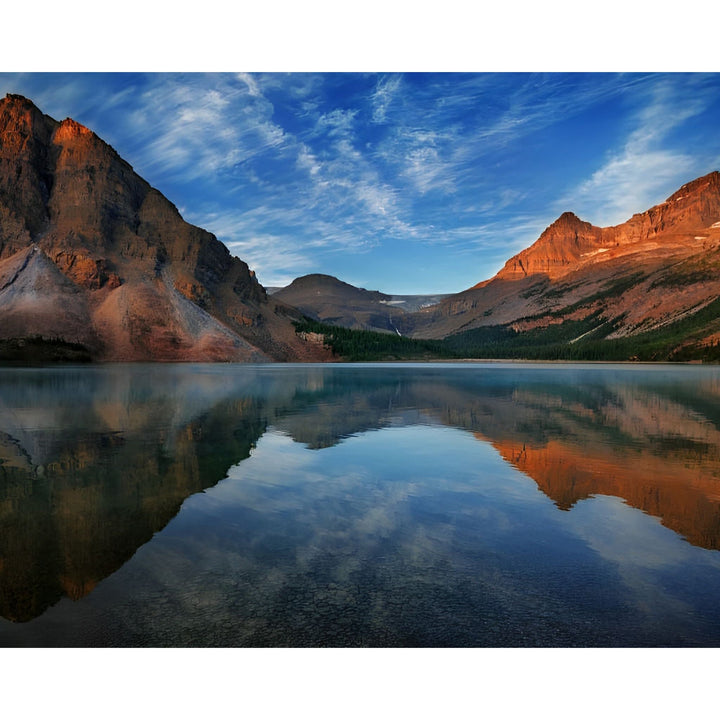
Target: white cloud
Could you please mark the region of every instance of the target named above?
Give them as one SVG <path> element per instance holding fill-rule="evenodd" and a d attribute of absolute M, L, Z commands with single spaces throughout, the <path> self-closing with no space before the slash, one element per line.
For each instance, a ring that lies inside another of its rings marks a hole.
<path fill-rule="evenodd" d="M 298 276 L 310 273 L 315 269 L 316 265 L 310 254 L 297 247 L 295 242 L 291 238 L 275 235 L 256 234 L 250 236 L 243 240 L 228 243 L 228 247 L 231 253 L 242 259 L 256 274 L 260 282 L 265 286 L 285 286 Z"/>
<path fill-rule="evenodd" d="M 306 170 L 312 178 L 321 171 L 321 164 L 317 158 L 306 144 L 302 143 L 300 147 L 296 162 L 297 166 Z"/>
<path fill-rule="evenodd" d="M 563 199 L 563 206 L 572 207 L 574 212 L 586 220 L 600 226 L 612 226 L 627 221 L 634 213 L 644 211 L 658 202 L 663 195 L 670 195 L 670 189 L 675 189 L 691 178 L 696 161 L 692 156 L 668 150 L 651 151 L 626 147 L 621 153 L 611 159 L 599 169 L 570 196 Z"/>
<path fill-rule="evenodd" d="M 318 129 L 327 133 L 330 137 L 339 136 L 345 137 L 352 135 L 353 125 L 358 111 L 338 108 L 322 115 L 318 119 Z"/>
<path fill-rule="evenodd" d="M 392 104 L 401 87 L 402 79 L 400 76 L 391 76 L 389 77 L 383 77 L 378 83 L 371 99 L 372 107 L 372 118 L 375 123 L 383 123 L 387 121 L 387 116 L 390 105 Z"/>
<path fill-rule="evenodd" d="M 643 211 L 663 200 L 701 169 L 698 158 L 667 145 L 668 135 L 686 121 L 704 110 L 706 106 L 683 87 L 679 87 L 671 81 L 665 81 L 655 86 L 650 103 L 637 114 L 634 128 L 620 149 L 609 156 L 603 164 L 590 177 L 561 199 L 557 209 L 571 209 L 577 214 L 596 225 L 609 226 L 623 223 L 635 213 Z"/>
<path fill-rule="evenodd" d="M 238 79 L 245 83 L 248 87 L 248 91 L 251 97 L 260 97 L 262 96 L 258 86 L 255 80 L 251 74 L 242 72 L 237 74 Z"/>
<path fill-rule="evenodd" d="M 372 157 L 373 163 L 387 169 L 394 177 L 397 184 L 402 185 L 404 192 L 425 194 L 431 190 L 439 190 L 449 193 L 455 192 L 455 180 L 460 167 L 450 158 L 455 131 L 451 128 L 434 129 L 429 126 L 397 127 L 372 149 Z"/>
<path fill-rule="evenodd" d="M 187 220 L 211 232 L 228 247 L 231 252 L 249 265 L 256 273 L 260 282 L 266 286 L 285 286 L 297 276 L 317 271 L 323 259 L 334 254 L 364 253 L 377 243 L 369 240 L 358 223 L 345 220 L 326 219 L 307 213 L 305 207 L 287 208 L 280 206 L 256 206 L 249 210 L 238 209 L 195 211 L 185 216 Z"/>
<path fill-rule="evenodd" d="M 251 76 L 239 78 L 234 76 L 189 76 L 159 76 L 142 94 L 139 106 L 132 115 L 136 135 L 148 139 L 144 143 L 137 162 L 141 170 L 154 177 L 169 172 L 188 180 L 211 176 L 285 144 L 286 138 L 284 130 L 272 121 L 272 105 L 264 99 L 258 85 Z"/>
<path fill-rule="evenodd" d="M 336 237 L 338 230 L 354 230 L 356 237 L 354 246 L 364 247 L 370 237 L 380 234 L 415 236 L 418 230 L 404 219 L 404 199 L 401 190 L 395 185 L 382 180 L 372 155 L 366 155 L 356 147 L 352 128 L 357 112 L 338 109 L 325 114 L 318 120 L 317 127 L 325 131 L 331 142 L 324 142 L 318 152 L 313 151 L 309 143 L 301 143 L 297 148 L 296 166 L 307 171 L 311 183 L 303 187 L 305 207 L 314 210 L 315 221 L 320 218 L 332 227 L 331 237 Z"/>

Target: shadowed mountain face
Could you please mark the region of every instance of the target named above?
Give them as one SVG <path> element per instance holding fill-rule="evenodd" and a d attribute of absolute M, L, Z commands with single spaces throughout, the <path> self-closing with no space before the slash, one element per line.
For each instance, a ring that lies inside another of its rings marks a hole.
<path fill-rule="evenodd" d="M 230 255 L 226 247 L 208 232 L 184 222 L 174 205 L 136 174 L 116 152 L 91 131 L 70 119 L 59 122 L 45 115 L 26 98 L 10 94 L 0 101 L 0 309 L 5 320 L 0 327 L 0 341 L 38 336 L 83 344 L 95 360 L 223 360 L 246 361 L 324 359 L 321 347 L 303 342 L 295 333 L 291 320 L 298 317 L 298 312 L 269 297 L 244 262 Z"/>
<path fill-rule="evenodd" d="M 81 598 L 126 562 L 176 515 L 186 498 L 225 479 L 230 468 L 248 458 L 255 443 L 270 427 L 319 452 L 371 430 L 414 425 L 445 426 L 464 430 L 495 450 L 566 512 L 593 495 L 612 495 L 653 516 L 697 547 L 720 550 L 720 382 L 711 368 L 685 368 L 669 382 L 663 368 L 626 369 L 515 367 L 507 368 L 295 367 L 137 366 L 79 369 L 0 371 L 0 615 L 19 622 L 38 616 L 62 597 Z"/>
<path fill-rule="evenodd" d="M 714 172 L 686 184 L 664 202 L 614 227 L 598 228 L 567 211 L 549 226 L 534 244 L 510 259 L 496 276 L 407 318 L 405 330 L 416 337 L 438 338 L 487 326 L 507 326 L 519 331 L 541 329 L 571 321 L 593 319 L 593 328 L 604 328 L 602 338 L 620 338 L 662 328 L 698 312 L 720 296 L 720 173 Z M 692 340 L 701 345 L 715 343 L 720 337 L 720 320 L 715 317 Z"/>
<path fill-rule="evenodd" d="M 371 329 L 385 331 L 395 331 L 394 319 L 406 312 L 390 304 L 392 297 L 376 291 L 370 291 L 347 284 L 331 276 L 315 274 L 297 278 L 287 287 L 275 292 L 274 296 L 297 308 L 307 316 L 319 321 L 360 330 Z"/>
<path fill-rule="evenodd" d="M 398 326 L 404 326 L 407 314 L 440 302 L 446 295 L 390 295 L 353 286 L 331 276 L 319 274 L 313 274 L 297 278 L 288 287 L 275 289 L 272 294 L 276 297 L 298 309 L 307 316 L 320 322 L 354 329 L 396 333 L 400 332 Z"/>

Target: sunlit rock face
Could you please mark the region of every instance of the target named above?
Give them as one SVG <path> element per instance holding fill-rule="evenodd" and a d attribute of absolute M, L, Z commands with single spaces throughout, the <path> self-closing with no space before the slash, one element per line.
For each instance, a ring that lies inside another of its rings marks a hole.
<path fill-rule="evenodd" d="M 408 331 L 416 337 L 442 337 L 458 332 L 491 325 L 509 325 L 520 331 L 542 327 L 568 320 L 580 320 L 599 313 L 602 320 L 613 323 L 615 329 L 610 338 L 631 335 L 661 327 L 702 308 L 720 295 L 720 174 L 716 171 L 686 184 L 662 203 L 634 216 L 620 225 L 601 228 L 579 218 L 571 212 L 564 213 L 543 232 L 535 243 L 508 260 L 497 275 L 408 318 Z M 709 331 L 705 340 L 711 342 L 718 339 Z"/>
<path fill-rule="evenodd" d="M 714 172 L 686 184 L 664 202 L 642 213 L 636 215 L 621 225 L 604 228 L 594 226 L 580 219 L 571 212 L 564 213 L 546 229 L 532 246 L 510 259 L 496 277 L 500 279 L 516 279 L 541 272 L 553 281 L 583 266 L 592 266 L 629 254 L 633 255 L 652 252 L 662 254 L 678 254 L 706 249 L 709 236 L 702 238 L 697 233 L 714 230 L 711 226 L 720 218 L 720 173 Z M 713 246 L 717 245 L 718 233 L 712 231 Z"/>
<path fill-rule="evenodd" d="M 296 336 L 291 322 L 299 314 L 281 302 L 270 298 L 243 261 L 231 256 L 226 247 L 209 233 L 184 221 L 173 204 L 136 174 L 117 152 L 91 131 L 70 118 L 58 123 L 21 96 L 9 95 L 0 101 L 0 309 L 13 317 L 12 323 L 0 325 L 0 339 L 37 336 L 50 337 L 85 344 L 94 360 L 220 360 L 249 361 L 323 359 L 325 350 Z"/>

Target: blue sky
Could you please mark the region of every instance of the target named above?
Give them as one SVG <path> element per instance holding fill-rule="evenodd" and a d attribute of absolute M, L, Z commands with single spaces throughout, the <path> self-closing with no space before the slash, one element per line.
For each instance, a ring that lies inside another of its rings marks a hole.
<path fill-rule="evenodd" d="M 347 72 L 195 73 L 32 73 L 0 73 L 0 93 L 17 92 L 30 97 L 44 112 L 59 120 L 70 116 L 94 130 L 132 164 L 135 170 L 176 204 L 185 219 L 212 232 L 255 270 L 264 286 L 283 285 L 306 273 L 325 272 L 358 286 L 393 293 L 457 292 L 492 276 L 510 256 L 534 242 L 545 227 L 567 209 L 597 225 L 617 224 L 661 201 L 687 181 L 720 167 L 720 74 L 706 73 Z"/>

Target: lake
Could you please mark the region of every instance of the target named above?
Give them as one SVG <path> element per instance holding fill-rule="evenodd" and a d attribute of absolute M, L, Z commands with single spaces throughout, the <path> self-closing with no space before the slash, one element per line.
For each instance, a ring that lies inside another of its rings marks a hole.
<path fill-rule="evenodd" d="M 720 646 L 720 368 L 711 366 L 467 363 L 463 364 L 279 365 L 123 365 L 41 368 L 0 368 L 0 646 L 261 647 L 601 647 Z"/>

